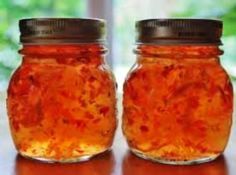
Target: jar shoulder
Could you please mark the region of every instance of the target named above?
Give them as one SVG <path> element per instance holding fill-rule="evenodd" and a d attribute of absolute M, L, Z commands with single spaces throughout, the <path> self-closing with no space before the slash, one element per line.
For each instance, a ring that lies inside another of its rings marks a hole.
<path fill-rule="evenodd" d="M 15 71 L 12 76 L 9 84 L 8 93 L 14 90 L 18 91 L 22 91 L 26 92 L 32 90 L 32 87 L 49 86 L 54 86 L 58 88 L 66 86 L 70 86 L 79 87 L 84 86 L 88 84 L 94 85 L 95 89 L 99 84 L 99 88 L 102 85 L 108 87 L 115 87 L 115 80 L 114 76 L 106 64 L 95 65 L 79 64 L 74 65 L 49 63 L 33 63 L 23 62 Z"/>
<path fill-rule="evenodd" d="M 155 61 L 147 62 L 136 62 L 132 67 L 127 75 L 126 79 L 126 83 L 134 81 L 141 81 L 138 83 L 142 83 L 141 80 L 146 84 L 150 83 L 157 82 L 165 84 L 168 82 L 176 82 L 180 83 L 197 81 L 201 82 L 201 81 L 206 83 L 210 81 L 215 84 L 219 85 L 225 82 L 229 82 L 231 85 L 229 76 L 223 67 L 220 63 L 218 59 L 213 58 L 208 60 L 188 59 L 183 60 L 165 59 L 156 59 Z"/>

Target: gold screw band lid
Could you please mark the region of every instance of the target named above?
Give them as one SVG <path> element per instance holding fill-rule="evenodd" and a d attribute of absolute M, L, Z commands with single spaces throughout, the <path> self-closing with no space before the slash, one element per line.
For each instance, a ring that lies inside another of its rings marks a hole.
<path fill-rule="evenodd" d="M 136 43 L 139 44 L 145 43 L 156 44 L 209 44 L 222 45 L 221 40 L 223 24 L 221 20 L 203 19 L 149 19 L 136 22 Z"/>
<path fill-rule="evenodd" d="M 101 43 L 105 41 L 105 29 L 106 25 L 104 20 L 98 19 L 93 19 L 71 18 L 32 18 L 30 19 L 23 19 L 19 21 L 19 26 L 21 34 L 20 37 L 20 43 L 43 43 L 45 44 L 49 43 Z"/>

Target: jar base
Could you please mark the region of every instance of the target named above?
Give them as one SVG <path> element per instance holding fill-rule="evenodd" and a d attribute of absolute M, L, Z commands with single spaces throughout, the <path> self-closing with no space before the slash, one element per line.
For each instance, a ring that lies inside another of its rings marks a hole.
<path fill-rule="evenodd" d="M 218 158 L 221 154 L 215 155 L 215 156 L 199 158 L 200 159 L 188 160 L 184 160 L 182 161 L 170 159 L 165 159 L 156 157 L 152 157 L 145 155 L 146 154 L 142 152 L 135 149 L 130 149 L 132 153 L 138 157 L 142 158 L 143 159 L 149 160 L 153 162 L 162 163 L 160 164 L 175 165 L 189 165 L 200 164 L 209 162 L 213 161 Z"/>
<path fill-rule="evenodd" d="M 108 148 L 110 149 L 107 149 L 103 151 L 96 154 L 88 155 L 86 155 L 78 157 L 71 158 L 65 159 L 59 159 L 61 160 L 47 158 L 41 157 L 35 157 L 29 156 L 21 152 L 19 152 L 19 156 L 20 155 L 25 158 L 27 159 L 34 160 L 46 163 L 74 163 L 83 162 L 87 161 L 96 156 L 100 156 L 99 155 L 109 151 L 112 149 Z"/>

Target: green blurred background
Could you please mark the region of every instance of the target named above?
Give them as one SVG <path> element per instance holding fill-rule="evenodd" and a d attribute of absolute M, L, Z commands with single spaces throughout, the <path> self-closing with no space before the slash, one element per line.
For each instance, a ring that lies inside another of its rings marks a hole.
<path fill-rule="evenodd" d="M 112 20 L 112 31 L 108 35 L 113 35 L 112 40 L 112 54 L 111 58 L 113 63 L 112 67 L 117 79 L 119 85 L 122 85 L 125 76 L 128 70 L 136 60 L 132 51 L 134 44 L 134 21 L 147 18 L 168 17 L 178 17 L 213 18 L 222 19 L 224 22 L 224 32 L 222 49 L 224 49 L 225 53 L 221 60 L 222 64 L 231 76 L 232 80 L 236 79 L 236 0 L 153 0 L 112 0 L 112 6 L 104 7 L 103 11 L 113 11 Z M 0 91 L 5 91 L 11 74 L 16 67 L 20 64 L 21 59 L 17 52 L 20 47 L 19 41 L 18 20 L 22 18 L 37 17 L 89 17 L 88 10 L 92 11 L 87 0 L 68 0 L 64 1 L 56 0 L 1 0 L 0 3 Z M 108 2 L 105 0 L 95 0 L 104 3 Z M 94 1 L 90 0 L 90 4 Z"/>

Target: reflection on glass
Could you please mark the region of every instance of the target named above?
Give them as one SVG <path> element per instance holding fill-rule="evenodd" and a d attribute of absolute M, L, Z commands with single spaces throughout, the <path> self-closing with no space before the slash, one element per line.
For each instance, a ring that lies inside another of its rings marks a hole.
<path fill-rule="evenodd" d="M 78 163 L 64 164 L 54 164 L 44 163 L 37 161 L 31 160 L 24 158 L 19 155 L 17 155 L 15 163 L 15 175 L 73 175 L 77 174 L 82 175 L 92 175 L 96 174 L 103 175 L 108 175 L 112 174 L 115 162 L 113 152 L 109 151 L 105 153 L 97 156 L 91 159 L 90 161 Z"/>
<path fill-rule="evenodd" d="M 156 163 L 142 159 L 139 158 L 135 156 L 130 152 L 127 152 L 124 158 L 122 166 L 123 175 L 133 175 L 131 174 L 138 175 L 150 175 L 228 175 L 228 171 L 227 164 L 223 156 L 221 156 L 216 160 L 212 162 L 203 164 L 187 166 L 175 166 L 167 165 Z"/>

